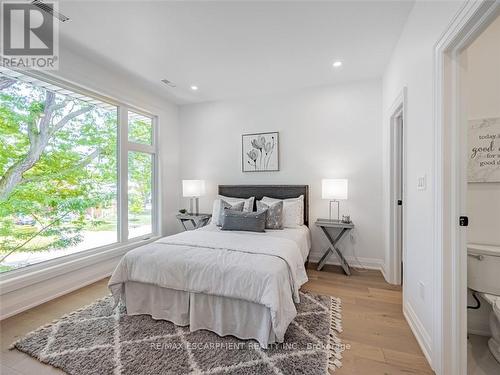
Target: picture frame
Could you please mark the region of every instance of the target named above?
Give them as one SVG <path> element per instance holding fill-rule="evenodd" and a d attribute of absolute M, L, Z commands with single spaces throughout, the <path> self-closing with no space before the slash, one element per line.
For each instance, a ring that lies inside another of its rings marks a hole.
<path fill-rule="evenodd" d="M 275 131 L 276 132 L 268 132 L 245 134 L 242 135 L 242 172 L 274 172 L 279 171 L 279 132 Z"/>
<path fill-rule="evenodd" d="M 470 119 L 468 125 L 468 162 L 467 171 L 469 183 L 479 183 L 500 182 L 500 117 L 494 118 Z"/>

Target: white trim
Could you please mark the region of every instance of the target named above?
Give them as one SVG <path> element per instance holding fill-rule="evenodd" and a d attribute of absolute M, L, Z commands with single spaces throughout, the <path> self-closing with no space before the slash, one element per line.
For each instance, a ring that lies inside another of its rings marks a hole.
<path fill-rule="evenodd" d="M 432 354 L 431 338 L 421 321 L 419 320 L 417 315 L 412 308 L 411 304 L 407 303 L 403 305 L 403 314 L 409 325 L 423 353 L 429 363 L 432 363 L 432 359 L 431 352 Z"/>
<path fill-rule="evenodd" d="M 383 276 L 386 281 L 389 279 L 388 276 L 388 275 L 385 269 L 385 265 L 383 261 L 380 268 L 380 272 L 381 272 Z"/>
<path fill-rule="evenodd" d="M 152 154 L 154 155 L 156 150 L 154 146 L 155 145 L 149 145 L 137 143 L 129 141 L 128 144 L 128 151 L 132 151 L 145 153 Z"/>
<path fill-rule="evenodd" d="M 407 221 L 406 216 L 407 212 L 404 208 L 406 203 L 406 180 L 407 160 L 406 156 L 407 142 L 405 127 L 407 116 L 407 87 L 403 88 L 391 106 L 389 111 L 390 115 L 389 120 L 389 144 L 388 142 L 389 150 L 389 203 L 388 201 L 389 218 L 388 227 L 386 228 L 389 241 L 388 273 L 386 279 L 389 283 L 399 285 L 402 283 L 401 272 L 401 261 L 406 258 L 405 254 L 400 253 L 397 244 L 397 238 L 398 234 L 395 228 L 398 206 L 395 198 L 396 176 L 394 175 L 395 151 L 396 144 L 395 135 L 395 121 L 401 114 L 403 118 L 403 138 L 402 142 L 403 154 L 402 167 L 403 173 L 401 177 L 402 185 L 403 217 L 402 215 L 403 227 L 401 230 L 402 240 L 402 247 L 401 251 L 404 252 L 406 248 L 403 241 L 406 241 L 406 225 Z M 403 282 L 403 288 L 407 284 Z"/>
<path fill-rule="evenodd" d="M 458 60 L 461 51 L 477 37 L 487 26 L 500 9 L 500 1 L 481 0 L 472 2 L 466 2 L 457 14 L 435 47 L 434 70 L 434 98 L 435 102 L 434 109 L 435 135 L 434 186 L 435 227 L 434 238 L 434 317 L 433 332 L 434 344 L 432 362 L 436 374 L 465 375 L 467 370 L 466 324 L 466 305 L 464 301 L 466 293 L 466 247 L 464 231 L 456 225 L 459 214 L 465 212 L 464 199 L 466 186 L 463 174 L 463 160 L 462 149 L 463 137 L 460 133 L 460 89 Z"/>

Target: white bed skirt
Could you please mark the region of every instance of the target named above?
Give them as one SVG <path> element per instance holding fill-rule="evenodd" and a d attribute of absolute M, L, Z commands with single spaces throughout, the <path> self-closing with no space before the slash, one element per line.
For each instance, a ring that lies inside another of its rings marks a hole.
<path fill-rule="evenodd" d="M 205 329 L 216 333 L 221 336 L 232 335 L 242 339 L 256 339 L 263 348 L 276 342 L 276 337 L 272 328 L 270 310 L 263 305 L 242 300 L 205 294 L 180 291 L 143 283 L 128 281 L 125 285 L 125 302 L 128 315 L 139 315 L 144 314 L 149 315 L 156 319 L 166 320 L 180 326 L 189 326 L 191 331 Z"/>

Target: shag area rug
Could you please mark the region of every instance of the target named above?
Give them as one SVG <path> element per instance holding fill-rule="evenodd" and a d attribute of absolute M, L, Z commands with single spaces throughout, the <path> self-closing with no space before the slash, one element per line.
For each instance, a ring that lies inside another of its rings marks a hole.
<path fill-rule="evenodd" d="M 271 345 L 264 351 L 254 340 L 241 340 L 231 336 L 221 337 L 214 333 L 204 330 L 190 332 L 188 327 L 180 327 L 166 321 L 153 319 L 148 315 L 127 316 L 123 305 L 113 309 L 113 299 L 109 296 L 61 318 L 30 333 L 15 343 L 12 347 L 28 354 L 45 363 L 61 369 L 69 374 L 84 375 L 125 374 L 129 375 L 176 374 L 235 374 L 286 375 L 291 374 L 324 375 L 341 365 L 343 347 L 337 333 L 341 332 L 341 299 L 301 292 L 301 303 L 296 305 L 298 314 L 287 330 L 284 344 Z"/>

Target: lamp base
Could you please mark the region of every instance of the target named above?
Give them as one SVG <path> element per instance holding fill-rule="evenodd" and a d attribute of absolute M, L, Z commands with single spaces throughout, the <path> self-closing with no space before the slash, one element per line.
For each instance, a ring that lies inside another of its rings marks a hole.
<path fill-rule="evenodd" d="M 337 221 L 340 221 L 340 217 L 339 213 L 340 207 L 340 202 L 337 200 L 333 200 L 329 202 L 329 220 L 333 220 L 332 215 L 332 203 L 336 203 L 337 205 Z"/>
<path fill-rule="evenodd" d="M 199 198 L 197 197 L 191 197 L 190 200 L 190 214 L 193 215 L 198 216 L 199 214 Z"/>

